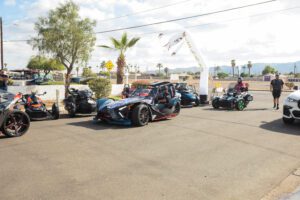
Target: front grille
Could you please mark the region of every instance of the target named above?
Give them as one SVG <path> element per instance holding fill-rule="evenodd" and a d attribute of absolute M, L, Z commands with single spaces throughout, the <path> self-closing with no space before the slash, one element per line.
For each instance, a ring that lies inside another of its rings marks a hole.
<path fill-rule="evenodd" d="M 298 118 L 300 118 L 300 111 L 293 111 L 293 115 Z"/>
<path fill-rule="evenodd" d="M 285 116 L 290 116 L 291 112 L 290 114 L 290 109 L 288 107 L 284 106 L 283 113 Z"/>

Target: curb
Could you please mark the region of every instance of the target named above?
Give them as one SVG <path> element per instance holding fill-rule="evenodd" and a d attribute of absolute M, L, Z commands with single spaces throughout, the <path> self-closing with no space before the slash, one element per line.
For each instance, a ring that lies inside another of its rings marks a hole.
<path fill-rule="evenodd" d="M 283 181 L 281 181 L 279 185 L 278 185 L 274 188 L 267 194 L 262 198 L 260 199 L 263 200 L 293 200 L 300 199 L 296 197 L 300 197 L 297 195 L 300 195 L 300 168 L 298 168 L 290 173 Z"/>

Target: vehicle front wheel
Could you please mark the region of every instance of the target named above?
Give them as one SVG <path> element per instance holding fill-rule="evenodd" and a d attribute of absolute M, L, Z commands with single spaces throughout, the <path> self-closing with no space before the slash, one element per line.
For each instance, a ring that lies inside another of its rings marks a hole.
<path fill-rule="evenodd" d="M 215 99 L 212 101 L 212 105 L 214 109 L 219 109 L 220 105 L 219 104 L 219 100 L 218 99 Z"/>
<path fill-rule="evenodd" d="M 26 113 L 19 111 L 11 111 L 13 112 L 9 113 L 5 119 L 1 128 L 1 131 L 5 136 L 10 137 L 18 137 L 23 135 L 28 131 L 30 124 L 30 119 Z"/>
<path fill-rule="evenodd" d="M 132 116 L 132 121 L 133 125 L 138 126 L 143 126 L 147 125 L 150 119 L 150 113 L 149 109 L 146 105 L 142 104 L 139 105 L 138 105 L 133 109 Z"/>
<path fill-rule="evenodd" d="M 52 109 L 51 113 L 54 120 L 60 119 L 59 118 L 60 116 L 59 109 L 58 105 L 55 103 L 52 105 Z"/>
<path fill-rule="evenodd" d="M 198 96 L 197 97 L 196 95 L 195 106 L 199 106 L 200 104 L 200 100 Z"/>
<path fill-rule="evenodd" d="M 242 99 L 241 99 L 237 101 L 236 106 L 237 110 L 241 111 L 245 109 L 246 105 L 245 106 L 245 101 Z"/>
<path fill-rule="evenodd" d="M 294 124 L 292 123 L 296 120 L 293 118 L 289 118 L 283 117 L 282 119 L 285 124 Z"/>

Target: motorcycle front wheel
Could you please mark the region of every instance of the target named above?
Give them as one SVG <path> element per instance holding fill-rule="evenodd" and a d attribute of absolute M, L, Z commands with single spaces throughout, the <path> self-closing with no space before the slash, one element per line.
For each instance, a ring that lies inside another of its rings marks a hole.
<path fill-rule="evenodd" d="M 25 134 L 28 130 L 30 126 L 30 119 L 26 113 L 16 110 L 9 113 L 8 114 L 5 119 L 1 128 L 1 132 L 6 136 L 9 137 L 19 137 Z"/>

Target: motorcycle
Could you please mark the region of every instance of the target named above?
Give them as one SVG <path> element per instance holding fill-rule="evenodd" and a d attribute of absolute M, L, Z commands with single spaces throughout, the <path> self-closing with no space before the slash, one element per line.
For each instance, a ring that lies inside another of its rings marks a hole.
<path fill-rule="evenodd" d="M 248 105 L 252 100 L 253 102 L 253 97 L 248 91 L 248 87 L 243 88 L 242 87 L 240 92 L 239 92 L 235 89 L 234 85 L 230 85 L 227 91 L 224 95 L 220 97 L 218 96 L 213 97 L 212 104 L 213 108 L 215 109 L 219 109 L 220 107 L 229 109 L 233 110 L 236 109 L 240 111 L 244 110 Z"/>
<path fill-rule="evenodd" d="M 30 119 L 28 115 L 24 112 L 18 109 L 18 105 L 22 103 L 21 95 L 17 94 L 17 95 L 10 93 L 2 91 L 0 91 L 0 130 L 5 136 L 10 137 L 18 137 L 24 135 L 28 130 L 30 126 Z"/>
<path fill-rule="evenodd" d="M 59 108 L 57 104 L 55 102 L 52 106 L 52 109 L 50 110 L 47 109 L 45 104 L 43 102 L 39 96 L 41 96 L 47 94 L 45 91 L 43 94 L 37 94 L 34 92 L 30 93 L 32 94 L 28 94 L 22 95 L 22 99 L 24 103 L 25 111 L 28 115 L 30 118 L 30 120 L 37 121 L 43 120 L 47 120 L 52 119 L 50 120 L 55 120 L 59 119 L 60 115 L 59 112 Z"/>
<path fill-rule="evenodd" d="M 89 90 L 79 90 L 72 88 L 70 88 L 68 92 L 69 94 L 69 96 L 64 100 L 65 110 L 69 112 L 68 113 L 71 118 L 76 116 L 76 114 L 91 114 L 95 112 L 96 112 L 96 102 L 93 98 L 93 93 Z"/>

